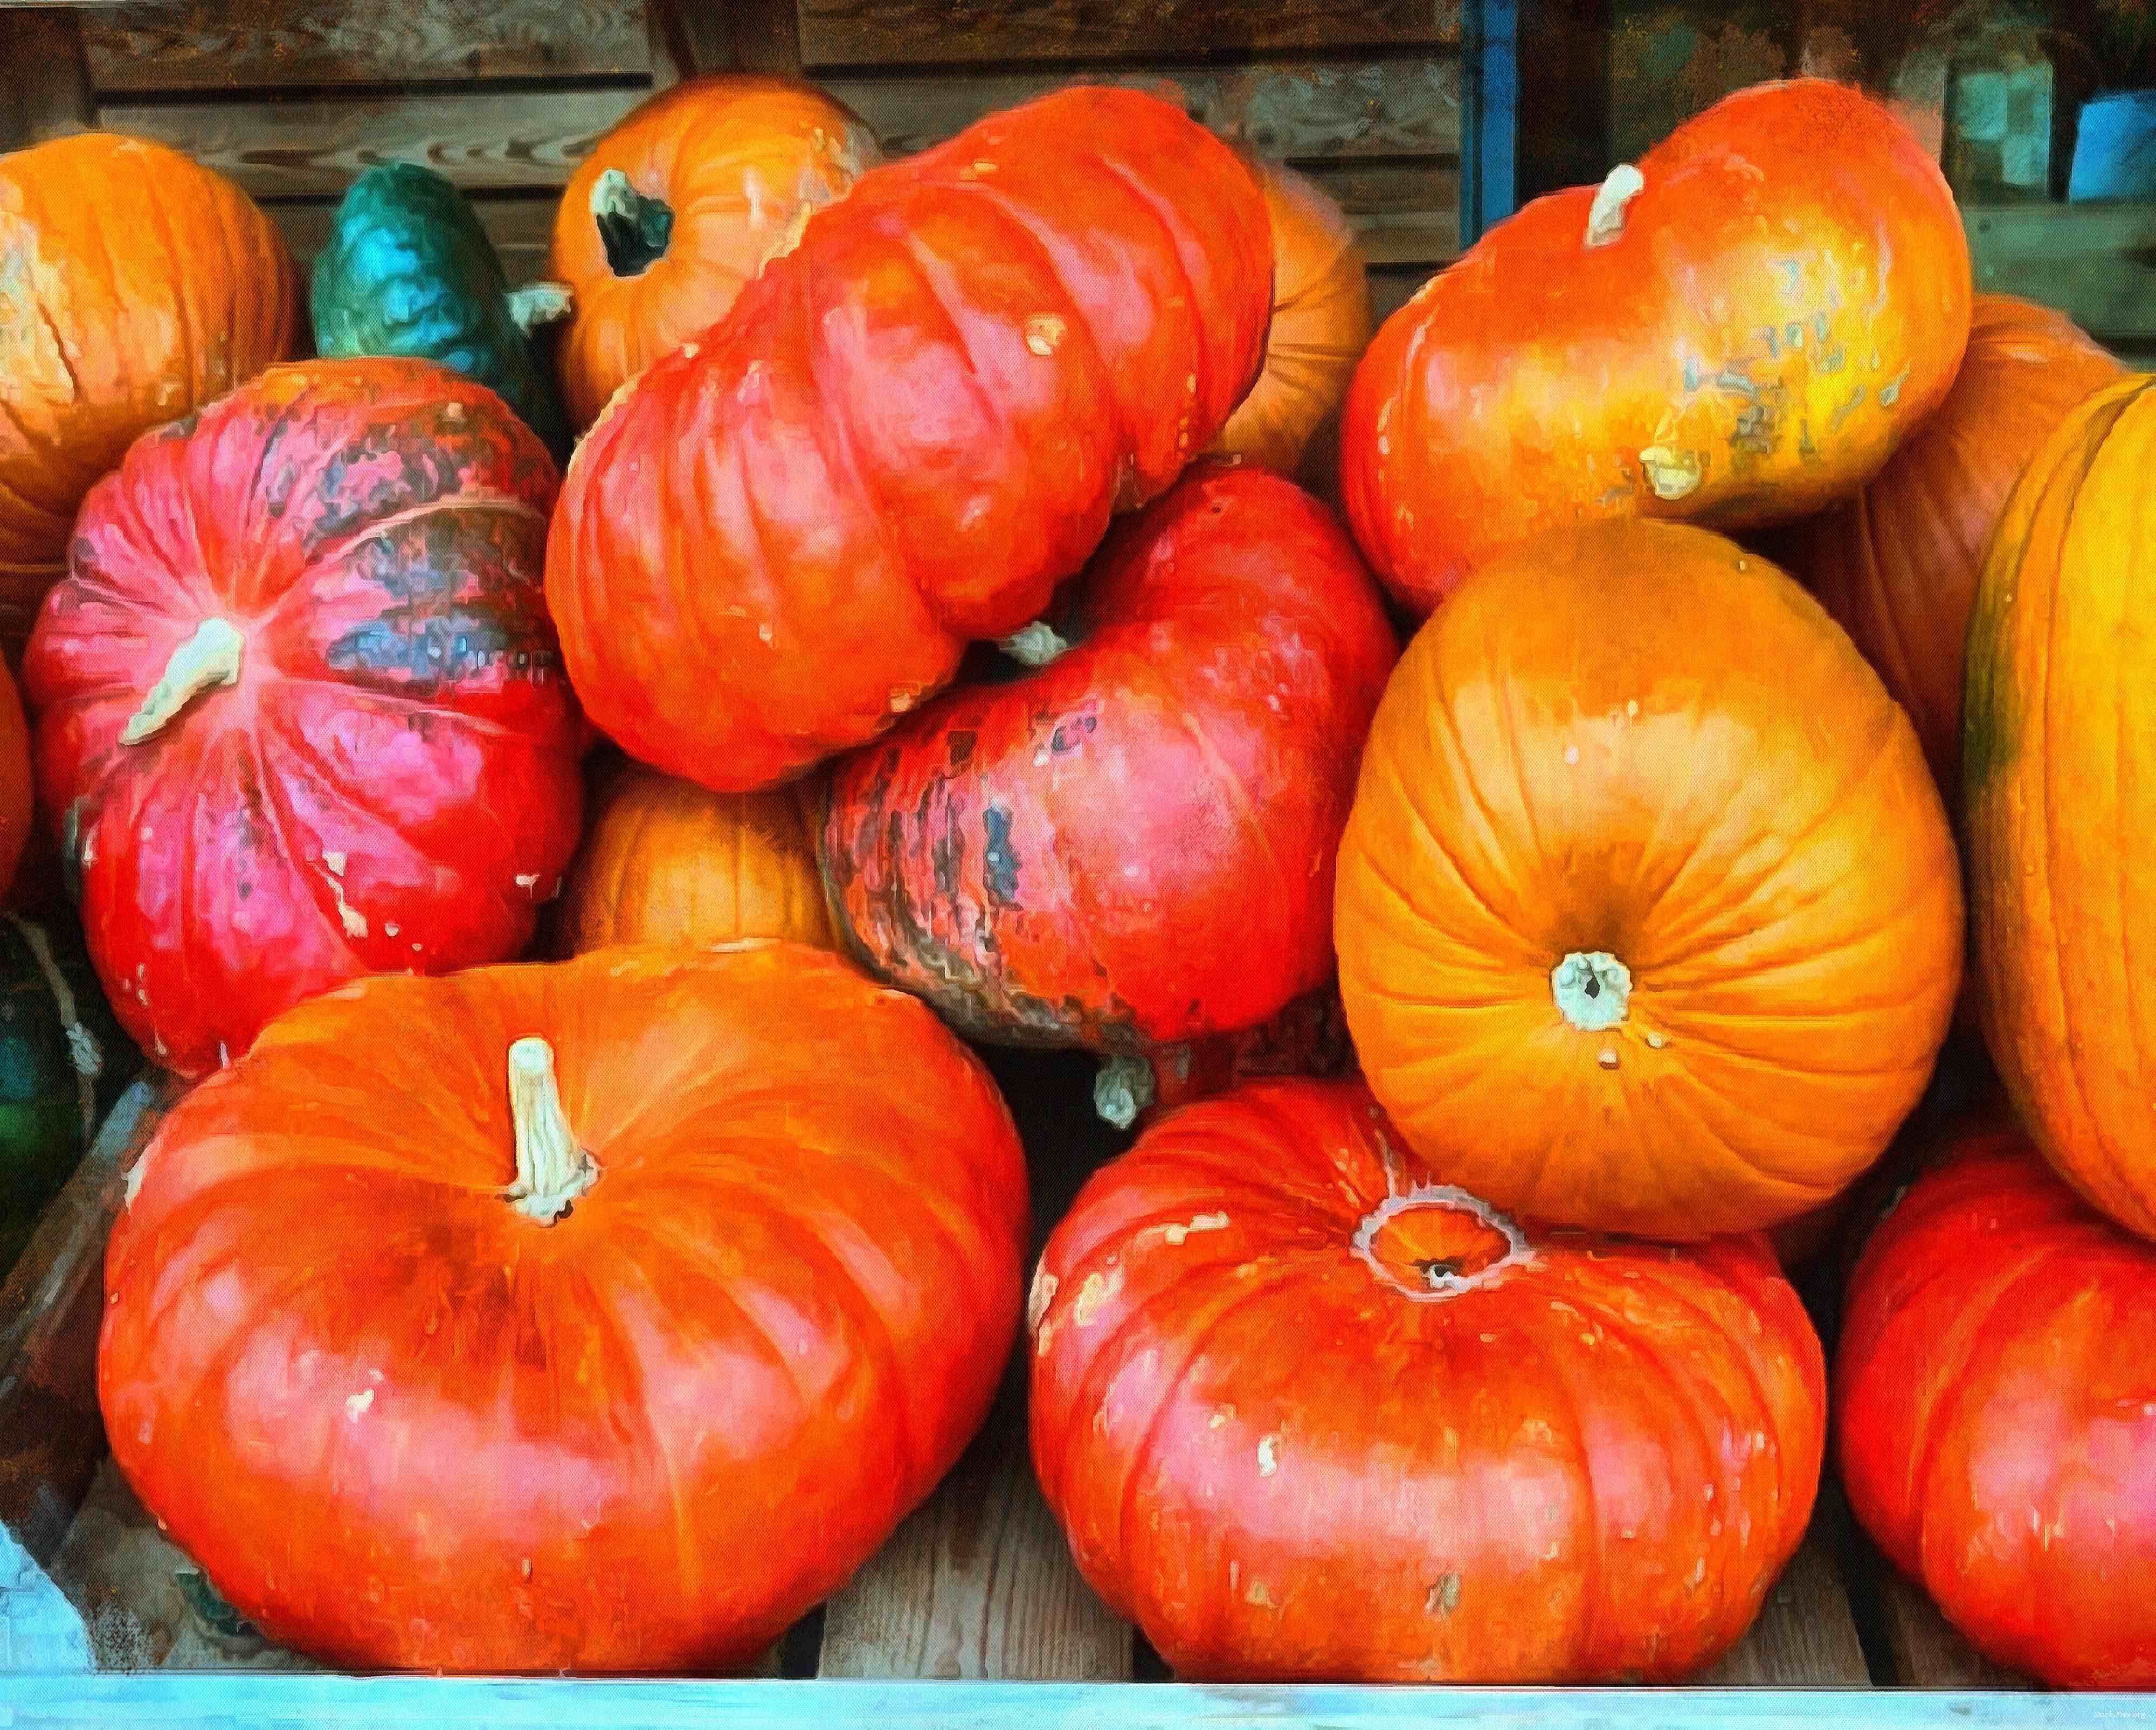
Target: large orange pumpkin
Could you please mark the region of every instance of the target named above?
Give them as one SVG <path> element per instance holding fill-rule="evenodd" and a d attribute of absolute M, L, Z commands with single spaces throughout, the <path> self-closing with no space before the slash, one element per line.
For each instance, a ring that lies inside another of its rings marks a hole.
<path fill-rule="evenodd" d="M 2056 1179 L 2017 1129 L 1992 1126 L 1964 1132 L 1912 1186 L 1873 1235 L 1851 1279 L 1835 1367 L 1837 1459 L 1853 1512 L 1897 1566 L 1933 1596 L 1948 1620 L 1990 1658 L 2062 1686 L 2143 1689 L 2156 1686 L 2156 1249 L 2117 1229 Z"/>
<path fill-rule="evenodd" d="M 1912 716 L 1950 813 L 1960 809 L 1962 701 L 1968 624 L 1985 552 L 2015 481 L 2071 407 L 2122 375 L 2122 367 L 2061 314 L 2012 297 L 1977 295 L 1966 356 L 1948 397 L 1866 488 L 1795 529 L 1778 549 L 1852 638 Z"/>
<path fill-rule="evenodd" d="M 769 785 L 875 736 L 952 679 L 968 639 L 1000 639 L 1033 622 L 1104 535 L 1111 510 L 1159 494 L 1218 431 L 1258 372 L 1270 299 L 1265 203 L 1250 172 L 1224 145 L 1172 105 L 1135 91 L 1079 87 L 983 121 L 942 147 L 864 175 L 847 198 L 809 218 L 797 249 L 770 262 L 722 323 L 652 365 L 615 400 L 572 459 L 549 547 L 547 592 L 575 685 L 597 723 L 640 760 L 724 791 Z"/>
<path fill-rule="evenodd" d="M 2156 377 L 2137 376 L 2094 393 L 2071 412 L 2023 474 L 1990 545 L 1969 629 L 1964 762 L 1970 890 L 1985 1034 L 2010 1099 L 2044 1155 L 2087 1199 L 2129 1229 L 2156 1238 L 2156 998 L 2144 985 L 2148 956 L 2156 951 L 2156 855 L 2143 840 L 2156 827 L 2156 744 L 2147 719 L 2156 669 Z"/>
<path fill-rule="evenodd" d="M 1513 1222 L 1408 1152 L 1357 1083 L 1260 1083 L 1171 1114 L 1092 1178 L 1050 1239 L 1032 1286 L 1032 1447 L 1040 1482 L 1086 1578 L 1186 1679 L 1556 1682 L 1675 1678 L 1710 1661 L 1741 1636 L 1804 1533 L 1817 1486 L 1827 1418 L 1822 1354 L 1799 1300 L 1758 1238 L 1720 1239 L 1688 1251 Z"/>
<path fill-rule="evenodd" d="M 106 133 L 63 136 L 0 158 L 0 641 L 10 665 L 18 660 L 44 591 L 63 574 L 75 510 L 93 483 L 113 468 L 141 432 L 185 414 L 295 351 L 300 305 L 298 274 L 279 232 L 235 185 L 166 146 Z"/>
<path fill-rule="evenodd" d="M 1970 267 L 1960 218 L 1938 166 L 1886 108 L 1851 87 L 1809 80 L 1758 86 L 1723 100 L 1604 182 L 1540 198 L 1492 231 L 1384 325 L 1358 370 L 1342 424 L 1342 497 L 1364 554 L 1402 600 L 1426 613 L 1482 562 L 1542 528 L 1613 516 L 1675 516 L 1730 527 L 1763 525 L 1815 511 L 1869 479 L 1950 388 L 1969 324 Z"/>
<path fill-rule="evenodd" d="M 1342 850 L 1335 916 L 1342 998 L 1366 1075 L 1404 1133 L 1435 1167 L 1501 1206 L 1540 1218 L 1679 1240 L 1779 1224 L 1833 1196 L 1876 1158 L 1922 1091 L 1948 1023 L 1962 969 L 1962 903 L 1953 839 L 1909 720 L 1818 603 L 1770 565 L 1704 530 L 1635 520 L 1550 536 L 1491 564 L 1427 624 L 1402 660 L 1377 714 Z"/>
<path fill-rule="evenodd" d="M 565 403 L 577 426 L 588 425 L 624 380 L 721 318 L 771 254 L 793 244 L 808 213 L 845 195 L 857 175 L 879 160 L 875 138 L 854 114 L 812 86 L 783 78 L 732 74 L 690 79 L 636 108 L 600 140 L 567 182 L 554 223 L 549 271 L 570 290 L 571 308 L 557 357 Z"/>
<path fill-rule="evenodd" d="M 1283 166 L 1261 163 L 1257 172 L 1270 222 L 1274 264 L 1273 301 L 1264 371 L 1214 444 L 1216 452 L 1247 457 L 1321 490 L 1328 487 L 1337 467 L 1337 413 L 1357 363 L 1371 339 L 1373 316 L 1367 272 L 1353 231 L 1338 205 L 1311 181 Z"/>
<path fill-rule="evenodd" d="M 443 980 L 376 976 L 305 1005 L 268 1029 L 248 1056 L 181 1101 L 135 1168 L 107 1254 L 99 1395 L 116 1460 L 136 1491 L 223 1594 L 272 1637 L 337 1666 L 521 1671 L 706 1670 L 742 1663 L 845 1579 L 949 1467 L 986 1411 L 1015 1330 L 1028 1216 L 1025 1165 L 1010 1118 L 986 1072 L 917 1001 L 875 987 L 827 952 L 767 942 L 720 952 L 616 948 L 560 965 L 481 968 Z"/>
<path fill-rule="evenodd" d="M 555 931 L 567 954 L 619 943 L 657 943 L 694 947 L 754 937 L 783 938 L 829 948 L 834 945 L 809 818 L 793 788 L 721 794 L 629 762 L 607 778 L 593 802 L 582 846 L 568 871 Z"/>

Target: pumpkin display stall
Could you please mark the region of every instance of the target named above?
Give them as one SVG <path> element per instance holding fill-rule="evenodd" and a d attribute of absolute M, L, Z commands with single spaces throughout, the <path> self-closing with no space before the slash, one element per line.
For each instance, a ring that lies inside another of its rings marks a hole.
<path fill-rule="evenodd" d="M 147 141 L 95 131 L 54 138 L 0 157 L 0 398 L 8 412 L 0 415 L 0 644 L 11 667 L 18 662 L 44 594 L 64 572 L 74 512 L 94 483 L 115 467 L 142 431 L 186 414 L 293 352 L 300 324 L 298 274 L 279 232 L 237 186 L 180 152 Z"/>
<path fill-rule="evenodd" d="M 2016 480 L 2071 408 L 2123 374 L 2121 365 L 2060 313 L 2010 296 L 1976 295 L 1968 350 L 1946 400 L 1861 490 L 1793 530 L 1776 548 L 1877 669 L 1890 693 L 1910 712 L 1950 814 L 1960 809 L 1962 701 L 1969 621 L 1986 550 Z"/>
<path fill-rule="evenodd" d="M 495 250 L 469 203 L 449 179 L 420 164 L 398 162 L 372 167 L 352 183 L 336 210 L 329 240 L 313 264 L 310 305 L 316 352 L 321 357 L 400 356 L 434 361 L 467 374 L 495 391 L 536 430 L 558 459 L 568 454 L 568 431 L 549 371 L 535 353 L 530 338 L 535 326 L 566 313 L 568 300 L 558 285 L 539 283 L 511 291 Z"/>
<path fill-rule="evenodd" d="M 1501 1208 L 1554 1221 L 1681 1240 L 1777 1225 L 1835 1196 L 1875 1160 L 1925 1090 L 1961 978 L 1963 903 L 1953 843 L 1910 721 L 1817 603 L 1764 560 L 1703 529 L 1622 520 L 1536 541 L 1487 567 L 1426 624 L 1403 656 L 1375 717 L 1340 856 L 1335 926 L 1343 1004 L 1369 1085 L 1423 1158 Z"/>
<path fill-rule="evenodd" d="M 905 718 L 886 738 L 834 766 L 819 852 L 841 939 L 886 978 L 925 997 L 961 1032 L 993 1042 L 1135 1052 L 1256 1026 L 1331 978 L 1332 860 L 1352 795 L 1361 743 L 1397 649 L 1375 586 L 1330 514 L 1286 480 L 1259 468 L 1207 463 L 1111 536 L 1056 628 L 1042 626 L 1019 647 L 1034 665 L 1012 677 L 960 687 Z"/>
<path fill-rule="evenodd" d="M 25 661 L 41 798 L 76 858 L 88 946 L 123 1026 L 158 1064 L 196 1077 L 244 1051 L 263 1024 L 294 1003 L 370 970 L 445 971 L 515 955 L 531 937 L 538 906 L 555 892 L 579 832 L 581 733 L 542 595 L 543 538 L 557 475 L 537 436 L 484 386 L 429 362 L 370 357 L 278 366 L 189 418 L 145 436 L 84 503 L 66 578 L 49 595 Z"/>
<path fill-rule="evenodd" d="M 1079 86 L 980 121 L 942 146 L 864 174 L 844 198 L 810 215 L 794 249 L 771 259 L 722 322 L 653 363 L 615 398 L 572 458 L 549 541 L 547 591 L 572 681 L 596 723 L 635 757 L 722 791 L 770 786 L 872 739 L 951 680 L 969 639 L 999 639 L 1035 621 L 1106 532 L 1111 510 L 1157 496 L 1211 440 L 1258 374 L 1269 314 L 1271 262 L 1264 201 L 1250 172 L 1225 145 L 1164 101 L 1135 91 Z"/>
<path fill-rule="evenodd" d="M 1965 1132 L 1909 1188 L 1873 1234 L 1852 1276 L 1835 1367 L 1835 1455 L 1853 1512 L 1897 1567 L 1924 1586 L 1950 1622 L 1989 1658 L 2063 1687 L 2156 1687 L 2156 1248 L 2122 1231 L 2090 1208 L 2047 1169 L 2019 1129 L 1997 1126 Z"/>
<path fill-rule="evenodd" d="M 373 976 L 301 1006 L 267 1029 L 249 1055 L 182 1100 L 140 1159 L 108 1253 L 98 1394 L 117 1461 L 135 1490 L 236 1609 L 272 1637 L 337 1666 L 522 1672 L 704 1671 L 742 1666 L 848 1577 L 951 1466 L 986 1410 L 1017 1327 L 1028 1189 L 1010 1115 L 983 1070 L 920 1004 L 871 984 L 827 952 L 762 942 L 719 952 L 619 948 L 565 963 L 476 969 L 445 980 Z"/>
<path fill-rule="evenodd" d="M 795 788 L 722 794 L 626 762 L 605 777 L 591 803 L 584 839 L 568 870 L 556 916 L 556 941 L 566 954 L 620 943 L 658 943 L 694 947 L 754 937 L 782 938 L 823 947 L 834 947 L 810 819 Z"/>
<path fill-rule="evenodd" d="M 1514 1222 L 1405 1151 L 1359 1084 L 1303 1081 L 1255 1084 L 1170 1114 L 1091 1180 L 1050 1238 L 1032 1286 L 1032 1451 L 1040 1484 L 1086 1579 L 1186 1680 L 1540 1682 L 1673 1679 L 1710 1662 L 1743 1634 L 1804 1533 L 1818 1485 L 1826 1420 L 1822 1353 L 1799 1300 L 1756 1235 L 1680 1250 Z"/>
<path fill-rule="evenodd" d="M 1985 1037 L 2014 1107 L 2046 1159 L 2093 1204 L 2130 1230 L 2156 1238 L 2156 1144 L 2148 1132 L 2156 1026 L 2137 976 L 2153 932 L 2148 915 L 2156 877 L 2138 837 L 2156 823 L 2156 767 L 2143 742 L 2142 699 L 2156 684 L 2150 587 L 2156 583 L 2156 377 L 2134 376 L 2095 393 L 2069 413 L 2020 477 L 1987 553 L 1969 631 L 1963 759 L 1970 899 Z"/>
<path fill-rule="evenodd" d="M 1342 418 L 1341 497 L 1359 546 L 1399 599 L 1426 613 L 1488 560 L 1542 529 L 1621 516 L 1680 517 L 1725 528 L 1758 526 L 1814 512 L 1870 479 L 1948 391 L 1963 355 L 1970 320 L 1970 264 L 1962 223 L 1938 166 L 1886 107 L 1854 88 L 1815 79 L 1742 90 L 1681 126 L 1636 164 L 1620 164 L 1603 183 L 1540 198 L 1497 226 L 1384 323 L 1358 369 Z"/>
<path fill-rule="evenodd" d="M 721 318 L 769 259 L 796 242 L 807 214 L 844 196 L 857 177 L 880 159 L 875 138 L 852 113 L 815 88 L 786 78 L 717 74 L 685 81 L 639 106 L 598 140 L 566 186 L 553 226 L 549 272 L 568 292 L 572 306 L 557 358 L 562 389 L 578 428 L 588 427 L 626 379 Z"/>

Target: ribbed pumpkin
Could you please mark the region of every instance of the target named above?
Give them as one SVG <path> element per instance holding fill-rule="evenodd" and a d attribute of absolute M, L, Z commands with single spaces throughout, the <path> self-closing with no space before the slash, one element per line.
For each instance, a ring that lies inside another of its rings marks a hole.
<path fill-rule="evenodd" d="M 2012 297 L 1977 295 L 1966 356 L 1948 397 L 1863 490 L 1796 529 L 1779 550 L 1872 663 L 1891 692 L 1910 712 L 1950 814 L 1961 807 L 1962 699 L 1969 621 L 1985 552 L 2016 480 L 2073 406 L 2122 375 L 2121 366 L 2060 313 Z"/>
<path fill-rule="evenodd" d="M 2156 1238 L 2156 1133 L 2149 1107 L 2156 1086 L 2156 998 L 2141 983 L 2156 938 L 2156 857 L 2144 840 L 2156 828 L 2156 733 L 2148 721 L 2156 674 L 2156 377 L 2137 376 L 2097 392 L 2071 412 L 2018 482 L 1988 553 L 1969 632 L 1964 760 L 1970 890 L 1986 1038 L 2015 1107 L 2046 1158 L 2091 1201 L 2128 1229 Z"/>
<path fill-rule="evenodd" d="M 1911 1187 L 1872 1235 L 1851 1281 L 1835 1366 L 1837 1461 L 1853 1512 L 1894 1563 L 1934 1598 L 1948 1619 L 1989 1657 L 2061 1686 L 2144 1689 L 2156 1686 L 2156 1249 L 2123 1232 L 2085 1205 L 2046 1168 L 2018 1129 L 1993 1127 L 1965 1131 Z"/>
<path fill-rule="evenodd" d="M 879 160 L 875 137 L 851 112 L 812 86 L 782 78 L 731 74 L 690 79 L 636 108 L 600 139 L 569 180 L 554 222 L 549 273 L 569 289 L 572 314 L 557 354 L 563 398 L 578 427 L 588 426 L 623 382 L 721 318 L 769 257 L 794 243 L 807 213 L 844 195 L 858 175 Z"/>
<path fill-rule="evenodd" d="M 1490 557 L 1543 529 L 1616 516 L 1679 517 L 1729 528 L 1766 525 L 1815 511 L 1869 479 L 1947 393 L 1962 357 L 1969 322 L 1970 267 L 1962 223 L 1938 166 L 1885 107 L 1852 87 L 1804 79 L 1758 86 L 1727 97 L 1596 188 L 1578 187 L 1537 200 L 1497 227 L 1384 324 L 1358 370 L 1342 420 L 1342 500 L 1363 553 L 1401 601 L 1426 613 Z"/>
<path fill-rule="evenodd" d="M 629 762 L 605 778 L 592 803 L 583 843 L 568 872 L 555 928 L 562 950 L 572 954 L 611 944 L 654 943 L 695 947 L 753 937 L 783 938 L 824 947 L 834 946 L 812 829 L 800 793 L 793 788 L 747 793 L 720 793 Z"/>
<path fill-rule="evenodd" d="M 874 737 L 952 680 L 968 639 L 1004 638 L 1036 619 L 1106 533 L 1111 511 L 1158 495 L 1218 431 L 1258 373 L 1269 310 L 1270 259 L 1263 200 L 1250 172 L 1224 144 L 1169 104 L 1136 91 L 1076 87 L 983 121 L 935 151 L 865 174 L 848 197 L 809 219 L 797 249 L 769 262 L 724 322 L 650 366 L 616 399 L 572 459 L 549 545 L 547 593 L 575 686 L 598 724 L 639 760 L 725 791 L 772 785 Z"/>
<path fill-rule="evenodd" d="M 64 572 L 74 516 L 85 495 L 146 429 L 180 417 L 294 352 L 300 311 L 297 272 L 279 232 L 234 184 L 166 146 L 106 133 L 63 136 L 0 158 L 0 398 L 8 411 L 0 416 L 0 646 L 11 666 L 18 662 L 44 593 Z"/>
<path fill-rule="evenodd" d="M 1214 444 L 1215 452 L 1245 456 L 1324 491 L 1337 473 L 1337 412 L 1372 333 L 1373 315 L 1367 274 L 1359 246 L 1342 211 L 1322 189 L 1290 167 L 1264 163 L 1257 170 L 1270 223 L 1273 257 L 1273 302 L 1264 371 Z"/>
<path fill-rule="evenodd" d="M 1546 536 L 1490 565 L 1425 624 L 1398 667 L 1373 723 L 1341 855 L 1335 924 L 1342 998 L 1366 1075 L 1404 1134 L 1437 1170 L 1508 1210 L 1569 1224 L 1681 1240 L 1777 1224 L 1825 1201 L 1873 1162 L 1922 1092 L 1948 1023 L 1962 970 L 1962 903 L 1953 842 L 1909 720 L 1820 605 L 1771 565 L 1705 530 L 1635 520 Z"/>
<path fill-rule="evenodd" d="M 1187 1680 L 1545 1682 L 1674 1679 L 1710 1661 L 1741 1636 L 1803 1536 L 1817 1488 L 1826 1423 L 1824 1363 L 1802 1306 L 1757 1236 L 1677 1250 L 1513 1221 L 1408 1152 L 1359 1084 L 1291 1081 L 1253 1085 L 1170 1114 L 1091 1178 L 1050 1240 L 1032 1286 L 1032 1452 L 1041 1487 L 1088 1582 Z"/>

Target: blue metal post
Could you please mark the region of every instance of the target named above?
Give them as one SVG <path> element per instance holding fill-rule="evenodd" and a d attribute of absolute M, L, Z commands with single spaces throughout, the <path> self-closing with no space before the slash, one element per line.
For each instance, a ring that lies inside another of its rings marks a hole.
<path fill-rule="evenodd" d="M 1464 249 L 1514 210 L 1517 201 L 1519 0 L 1468 0 L 1464 10 L 1466 113 L 1462 134 L 1461 246 Z"/>

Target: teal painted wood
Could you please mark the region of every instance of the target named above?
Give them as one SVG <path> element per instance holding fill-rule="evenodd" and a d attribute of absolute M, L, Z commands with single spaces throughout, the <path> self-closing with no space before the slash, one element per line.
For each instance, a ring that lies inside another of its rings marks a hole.
<path fill-rule="evenodd" d="M 519 321 L 499 259 L 470 204 L 449 179 L 419 164 L 399 162 L 372 167 L 352 183 L 336 210 L 329 241 L 315 260 L 311 303 L 317 353 L 331 356 L 398 356 L 434 360 L 472 377 L 497 392 L 545 440 L 558 460 L 568 455 L 569 431 L 554 385 Z"/>

